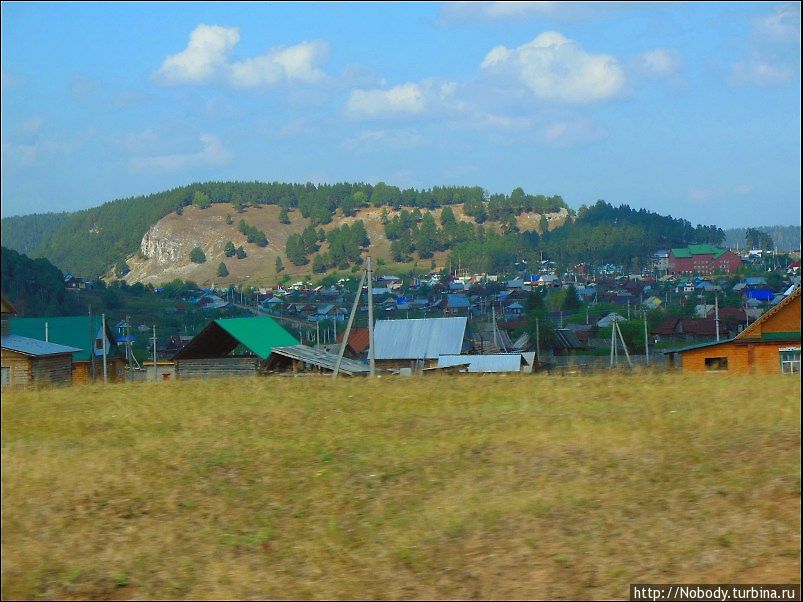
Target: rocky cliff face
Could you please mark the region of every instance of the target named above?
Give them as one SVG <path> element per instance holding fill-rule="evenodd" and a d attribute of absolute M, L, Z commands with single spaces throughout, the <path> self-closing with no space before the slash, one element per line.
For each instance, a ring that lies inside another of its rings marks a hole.
<path fill-rule="evenodd" d="M 160 266 L 165 266 L 177 262 L 183 254 L 189 254 L 185 247 L 188 244 L 186 239 L 171 237 L 172 232 L 162 232 L 160 227 L 161 221 L 150 228 L 143 237 L 140 247 L 141 254 L 146 258 L 151 260 Z"/>

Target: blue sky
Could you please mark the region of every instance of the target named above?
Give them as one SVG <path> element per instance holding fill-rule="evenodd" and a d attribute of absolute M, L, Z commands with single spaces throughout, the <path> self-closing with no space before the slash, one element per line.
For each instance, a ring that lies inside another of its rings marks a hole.
<path fill-rule="evenodd" d="M 800 223 L 800 5 L 763 3 L 702 4 L 502 2 L 470 3 L 200 3 L 2 3 L 2 215 L 82 209 L 117 198 L 155 192 L 200 180 L 248 180 L 314 182 L 363 181 L 418 187 L 448 184 L 480 185 L 490 192 L 509 192 L 517 185 L 532 193 L 559 194 L 574 208 L 602 199 L 722 227 Z"/>

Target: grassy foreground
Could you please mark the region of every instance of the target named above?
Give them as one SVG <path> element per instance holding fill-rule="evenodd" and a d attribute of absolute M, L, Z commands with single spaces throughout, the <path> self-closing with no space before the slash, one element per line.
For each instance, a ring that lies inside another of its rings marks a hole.
<path fill-rule="evenodd" d="M 470 377 L 398 379 L 271 378 L 78 387 L 2 395 L 2 598 L 405 598 L 627 598 L 630 582 L 800 582 L 800 380 L 792 377 L 693 377 L 666 374 L 575 377 Z"/>

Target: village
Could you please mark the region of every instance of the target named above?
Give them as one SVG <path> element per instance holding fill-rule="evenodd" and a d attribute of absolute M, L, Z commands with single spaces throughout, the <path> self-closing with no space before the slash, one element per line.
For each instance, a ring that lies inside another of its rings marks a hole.
<path fill-rule="evenodd" d="M 171 311 L 178 314 L 190 306 L 206 320 L 195 333 L 157 331 L 157 326 L 111 315 L 24 317 L 3 298 L 3 386 L 23 387 L 90 382 L 147 381 L 277 374 L 410 375 L 452 373 L 583 373 L 610 368 L 728 372 L 800 372 L 800 252 L 785 256 L 786 263 L 754 251 L 742 254 L 706 245 L 693 245 L 687 248 L 655 251 L 651 265 L 641 273 L 625 273 L 623 266 L 581 264 L 559 274 L 555 263 L 544 259 L 535 266 L 521 265 L 517 275 L 468 274 L 456 268 L 407 277 L 364 272 L 358 285 L 356 276 L 318 285 L 303 281 L 259 288 L 233 286 L 188 290 Z M 67 289 L 79 293 L 94 284 L 69 274 L 64 278 Z M 742 276 L 746 268 L 763 276 Z"/>

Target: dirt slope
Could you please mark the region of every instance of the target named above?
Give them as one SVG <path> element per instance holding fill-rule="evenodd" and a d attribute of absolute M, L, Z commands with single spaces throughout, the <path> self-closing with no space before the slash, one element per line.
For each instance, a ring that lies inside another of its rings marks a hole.
<path fill-rule="evenodd" d="M 160 283 L 177 278 L 193 280 L 201 285 L 239 283 L 260 285 L 276 283 L 275 258 L 280 256 L 285 267 L 284 273 L 294 278 L 311 275 L 311 262 L 303 266 L 294 266 L 283 253 L 290 234 L 299 233 L 311 222 L 295 210 L 290 213 L 291 224 L 279 223 L 279 206 L 249 207 L 245 213 L 237 214 L 232 205 L 224 203 L 202 210 L 192 206 L 185 208 L 181 216 L 173 213 L 163 218 L 148 231 L 143 239 L 140 252 L 127 259 L 131 271 L 126 277 L 127 282 Z M 371 242 L 371 255 L 375 260 L 382 259 L 390 264 L 390 242 L 385 238 L 380 209 L 370 208 L 359 211 L 356 217 L 335 216 L 332 223 L 323 226 L 326 231 L 357 220 L 363 220 Z M 270 242 L 264 249 L 246 242 L 246 237 L 236 229 L 240 219 L 264 231 Z M 521 230 L 537 230 L 540 214 L 524 214 L 517 219 Z M 236 247 L 242 245 L 249 256 L 241 260 L 225 257 L 224 248 L 230 239 Z M 208 260 L 203 264 L 194 264 L 189 259 L 190 252 L 196 245 L 202 248 Z M 565 209 L 562 213 L 549 215 L 551 228 L 566 219 Z M 223 278 L 216 277 L 217 267 L 222 260 L 226 265 L 230 276 Z M 462 205 L 453 205 L 452 208 L 458 220 L 472 221 L 463 214 Z M 434 258 L 437 266 L 443 265 L 447 253 L 437 253 Z M 439 226 L 441 209 L 436 209 L 431 212 Z M 233 224 L 226 224 L 226 215 L 232 216 Z M 328 251 L 328 243 L 323 243 L 321 252 Z M 421 265 L 429 265 L 431 260 L 425 260 Z M 390 217 L 397 212 L 389 210 Z"/>

